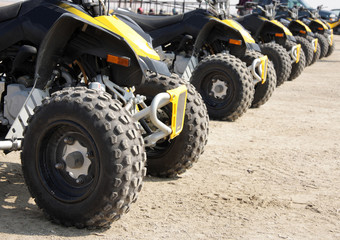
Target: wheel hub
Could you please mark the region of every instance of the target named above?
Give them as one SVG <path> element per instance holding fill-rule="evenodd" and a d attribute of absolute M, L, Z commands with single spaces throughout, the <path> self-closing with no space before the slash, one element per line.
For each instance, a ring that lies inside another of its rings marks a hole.
<path fill-rule="evenodd" d="M 88 148 L 83 147 L 77 140 L 73 140 L 65 139 L 65 143 L 67 143 L 64 148 L 63 155 L 62 159 L 66 165 L 65 170 L 69 175 L 71 177 L 74 179 L 78 179 L 81 175 L 87 176 L 88 174 L 89 167 L 91 164 L 91 160 L 89 159 L 89 155 L 87 149 Z"/>
<path fill-rule="evenodd" d="M 65 161 L 67 166 L 68 166 L 73 169 L 78 169 L 82 167 L 84 163 L 84 158 L 81 152 L 77 151 L 76 151 L 67 155 Z"/>
<path fill-rule="evenodd" d="M 215 98 L 222 99 L 227 95 L 227 92 L 228 88 L 226 83 L 225 82 L 218 79 L 213 79 L 212 82 L 211 93 Z"/>

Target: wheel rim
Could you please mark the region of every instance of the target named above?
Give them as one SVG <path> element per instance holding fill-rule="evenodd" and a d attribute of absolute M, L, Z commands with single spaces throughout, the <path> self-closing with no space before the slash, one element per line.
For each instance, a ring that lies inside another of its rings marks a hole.
<path fill-rule="evenodd" d="M 206 104 L 210 107 L 216 109 L 221 109 L 227 106 L 233 101 L 235 93 L 235 87 L 232 81 L 230 76 L 225 72 L 214 70 L 209 73 L 203 78 L 200 91 L 203 98 Z"/>
<path fill-rule="evenodd" d="M 37 160 L 37 166 L 39 174 L 39 178 L 46 190 L 55 198 L 63 202 L 78 202 L 88 197 L 94 189 L 97 184 L 99 175 L 99 169 L 98 152 L 90 135 L 87 131 L 77 124 L 70 121 L 58 121 L 50 125 L 44 132 L 40 140 L 39 151 L 39 157 Z"/>

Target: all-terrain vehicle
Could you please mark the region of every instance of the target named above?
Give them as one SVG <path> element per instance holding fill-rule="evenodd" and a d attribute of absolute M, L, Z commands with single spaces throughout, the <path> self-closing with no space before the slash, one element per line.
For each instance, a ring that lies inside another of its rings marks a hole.
<path fill-rule="evenodd" d="M 297 5 L 290 8 L 286 5 L 280 4 L 278 7 L 277 12 L 276 19 L 284 25 L 292 32 L 296 39 L 298 43 L 300 43 L 305 54 L 306 60 L 306 65 L 308 66 L 316 62 L 319 58 L 321 50 L 318 42 L 318 38 L 316 38 L 314 34 L 308 26 L 300 20 L 298 18 L 299 11 Z"/>
<path fill-rule="evenodd" d="M 267 79 L 267 58 L 259 53 L 259 47 L 247 32 L 240 26 L 243 31 L 237 28 L 235 23 L 220 21 L 212 9 L 205 10 L 201 8 L 178 15 L 170 16 L 146 16 L 122 9 L 117 9 L 113 12 L 120 18 L 141 34 L 146 33 L 145 37 L 150 38 L 161 57 L 167 64 L 172 72 L 180 74 L 191 82 L 201 94 L 207 106 L 210 117 L 214 119 L 233 121 L 239 117 L 251 106 L 258 107 L 266 102 L 272 94 L 276 84 L 276 77 L 273 68 L 269 62 L 269 73 Z M 240 60 L 244 60 L 246 64 Z"/>
<path fill-rule="evenodd" d="M 275 5 L 278 3 L 274 0 L 273 3 L 262 6 L 254 2 L 248 2 L 243 6 L 239 6 L 239 8 L 252 8 L 254 9 L 252 14 L 247 15 L 234 19 L 237 21 L 250 32 L 254 39 L 260 44 L 262 52 L 268 56 L 273 61 L 277 76 L 277 84 L 280 85 L 287 80 L 293 80 L 301 74 L 305 66 L 305 54 L 301 49 L 301 45 L 296 43 L 296 40 L 292 33 L 285 26 L 275 19 Z"/>
<path fill-rule="evenodd" d="M 300 6 L 299 10 L 299 19 L 309 26 L 312 31 L 318 39 L 321 48 L 320 59 L 324 57 L 328 57 L 329 56 L 333 53 L 335 49 L 335 45 L 333 39 L 333 30 L 328 23 L 320 18 L 319 11 L 321 10 L 321 6 L 320 6 L 316 9 L 309 9 L 302 6 Z"/>
<path fill-rule="evenodd" d="M 286 5 L 289 8 L 299 8 L 299 19 L 309 26 L 312 31 L 318 39 L 320 46 L 320 58 L 322 58 L 331 55 L 334 50 L 333 41 L 333 27 L 337 26 L 338 22 L 339 22 L 338 18 L 334 12 L 328 11 L 322 9 L 322 5 L 317 7 L 317 9 L 312 8 L 306 1 L 302 0 L 280 0 L 281 3 Z M 259 0 L 260 3 L 271 1 L 272 0 Z"/>
<path fill-rule="evenodd" d="M 185 171 L 200 156 L 207 141 L 208 125 L 208 116 L 202 100 L 192 85 L 170 74 L 168 69 L 147 41 L 116 17 L 104 15 L 107 9 L 103 1 L 93 1 L 29 0 L 0 8 L 0 150 L 8 151 L 21 150 L 22 169 L 27 186 L 36 203 L 53 221 L 68 226 L 96 228 L 107 226 L 129 210 L 131 203 L 135 202 L 142 187 L 143 178 L 146 174 L 146 159 L 150 175 L 172 176 Z M 133 88 L 143 86 L 153 86 L 152 91 L 146 91 L 144 96 L 136 93 Z"/>
<path fill-rule="evenodd" d="M 307 9 L 313 12 L 313 11 L 317 10 L 320 19 L 324 20 L 330 24 L 331 28 L 335 27 L 340 23 L 339 20 L 339 16 L 337 13 L 337 9 L 328 10 L 324 9 L 322 9 L 323 5 L 318 6 L 317 8 L 313 8 L 308 2 L 308 0 L 280 0 L 280 2 L 288 6 L 288 8 L 293 8 L 294 6 L 301 7 L 305 9 Z M 269 1 L 267 0 L 258 0 L 261 1 Z"/>

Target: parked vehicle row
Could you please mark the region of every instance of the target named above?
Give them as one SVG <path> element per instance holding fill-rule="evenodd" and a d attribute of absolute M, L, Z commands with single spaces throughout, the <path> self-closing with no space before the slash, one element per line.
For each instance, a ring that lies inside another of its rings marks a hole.
<path fill-rule="evenodd" d="M 6 152 L 22 150 L 21 158 L 24 177 L 29 190 L 38 205 L 52 221 L 68 226 L 95 228 L 107 227 L 130 209 L 130 205 L 136 201 L 146 174 L 158 177 L 174 177 L 186 171 L 199 159 L 207 142 L 209 130 L 209 118 L 224 121 L 234 121 L 242 116 L 251 107 L 256 108 L 268 102 L 276 87 L 288 80 L 296 79 L 306 67 L 323 57 L 327 57 L 334 51 L 333 34 L 328 25 L 312 12 L 301 20 L 297 16 L 296 9 L 289 9 L 279 4 L 261 5 L 250 3 L 246 7 L 260 10 L 249 15 L 234 19 L 227 18 L 224 1 L 209 1 L 209 9 L 200 8 L 183 14 L 171 16 L 146 16 L 123 9 L 110 10 L 110 1 L 100 0 L 28 0 L 0 8 L 0 150 Z M 285 11 L 285 15 L 275 15 L 277 7 Z"/>

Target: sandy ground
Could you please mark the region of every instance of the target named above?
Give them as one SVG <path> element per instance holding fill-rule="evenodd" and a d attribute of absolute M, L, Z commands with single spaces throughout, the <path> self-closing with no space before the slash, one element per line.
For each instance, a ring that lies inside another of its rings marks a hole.
<path fill-rule="evenodd" d="M 32 200 L 24 183 L 20 164 L 19 153 L 12 153 L 6 156 L 0 151 L 0 239 L 262 239 L 340 239 L 340 70 L 340 50 L 336 49 L 333 55 L 307 68 L 300 77 L 292 82 L 288 82 L 276 90 L 270 101 L 259 109 L 251 109 L 241 118 L 234 123 L 211 121 L 209 142 L 203 155 L 194 167 L 176 179 L 162 179 L 147 177 L 144 186 L 137 203 L 133 204 L 131 211 L 105 231 L 93 231 L 62 227 L 48 222 Z M 335 41 L 340 47 L 340 37 L 336 36 Z"/>

